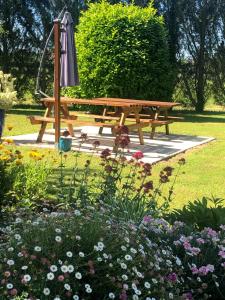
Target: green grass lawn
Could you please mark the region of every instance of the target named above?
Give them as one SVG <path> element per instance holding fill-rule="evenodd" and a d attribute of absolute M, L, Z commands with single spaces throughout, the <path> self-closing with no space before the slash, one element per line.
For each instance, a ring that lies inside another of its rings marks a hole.
<path fill-rule="evenodd" d="M 158 175 L 160 169 L 166 165 L 175 166 L 179 158 L 184 157 L 187 162 L 181 171 L 183 172 L 179 177 L 175 189 L 175 195 L 173 205 L 175 208 L 181 207 L 190 200 L 192 201 L 203 196 L 210 196 L 225 197 L 224 189 L 225 177 L 225 111 L 207 111 L 201 114 L 197 114 L 190 111 L 179 111 L 177 113 L 185 117 L 185 121 L 172 124 L 170 128 L 171 133 L 215 137 L 215 141 L 203 146 L 190 150 L 183 154 L 173 158 L 168 161 L 157 164 L 154 168 L 154 178 Z M 29 133 L 38 131 L 40 125 L 31 125 L 26 115 L 32 115 L 43 114 L 43 110 L 39 109 L 15 109 L 7 114 L 4 136 L 15 135 Z M 67 167 L 71 168 L 73 164 L 73 158 L 71 154 L 67 157 Z M 84 162 L 88 155 L 82 154 L 80 161 Z M 9 125 L 13 127 L 11 131 L 8 130 Z M 41 150 L 47 154 L 48 154 L 47 150 Z M 95 160 L 95 167 L 97 167 L 97 160 Z M 23 151 L 28 151 L 25 147 Z"/>

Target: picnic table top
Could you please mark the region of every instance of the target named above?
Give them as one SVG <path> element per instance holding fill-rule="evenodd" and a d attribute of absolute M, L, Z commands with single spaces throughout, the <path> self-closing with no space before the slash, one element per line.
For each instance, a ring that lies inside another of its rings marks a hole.
<path fill-rule="evenodd" d="M 96 105 L 105 106 L 126 107 L 139 106 L 152 107 L 156 107 L 169 108 L 167 109 L 180 105 L 179 103 L 169 102 L 156 101 L 146 100 L 124 99 L 125 98 L 101 98 L 85 99 L 73 98 L 65 97 L 61 97 L 60 103 L 65 104 L 79 104 Z M 52 96 L 48 98 L 44 98 L 41 100 L 45 103 L 51 103 L 55 102 L 55 100 Z"/>

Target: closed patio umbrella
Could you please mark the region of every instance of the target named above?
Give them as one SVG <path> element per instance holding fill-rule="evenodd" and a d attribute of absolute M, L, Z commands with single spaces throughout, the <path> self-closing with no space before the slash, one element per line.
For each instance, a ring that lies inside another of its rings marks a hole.
<path fill-rule="evenodd" d="M 62 20 L 61 24 L 61 28 L 62 30 L 60 39 L 61 41 L 61 70 L 60 83 L 61 87 L 74 86 L 80 85 L 79 84 L 79 79 L 77 61 L 75 44 L 74 35 L 74 23 L 72 17 L 70 13 L 66 11 Z"/>

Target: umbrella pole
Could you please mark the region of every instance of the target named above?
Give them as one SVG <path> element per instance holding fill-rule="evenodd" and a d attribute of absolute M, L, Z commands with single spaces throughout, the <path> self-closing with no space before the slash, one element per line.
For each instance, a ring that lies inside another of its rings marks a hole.
<path fill-rule="evenodd" d="M 60 20 L 56 19 L 55 21 L 54 19 L 54 93 L 55 103 L 54 107 L 55 125 L 55 144 L 58 145 L 60 136 L 60 54 L 61 56 L 60 49 Z"/>

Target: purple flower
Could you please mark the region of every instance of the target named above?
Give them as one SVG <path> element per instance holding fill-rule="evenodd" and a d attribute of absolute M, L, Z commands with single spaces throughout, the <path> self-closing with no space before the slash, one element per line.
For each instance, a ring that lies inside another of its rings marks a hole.
<path fill-rule="evenodd" d="M 168 280 L 172 282 L 176 282 L 177 280 L 177 274 L 175 273 L 170 273 L 167 277 Z"/>
<path fill-rule="evenodd" d="M 147 224 L 148 223 L 149 223 L 153 220 L 151 216 L 144 216 L 143 221 L 143 222 Z"/>
<path fill-rule="evenodd" d="M 193 293 L 190 292 L 183 294 L 183 298 L 186 300 L 192 300 L 193 299 L 192 294 Z"/>

